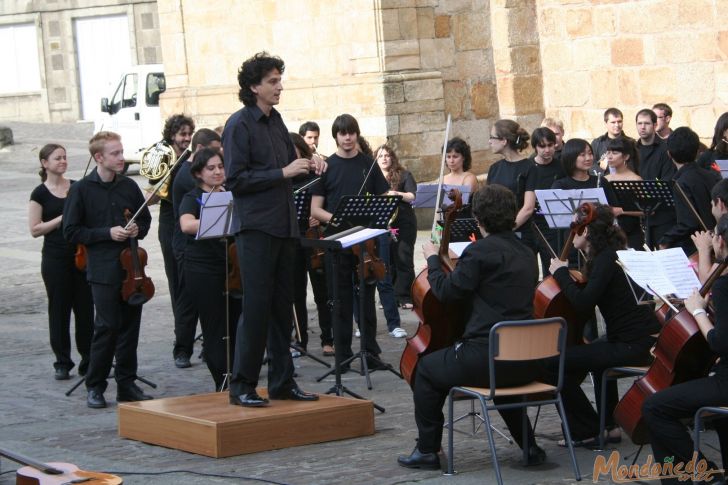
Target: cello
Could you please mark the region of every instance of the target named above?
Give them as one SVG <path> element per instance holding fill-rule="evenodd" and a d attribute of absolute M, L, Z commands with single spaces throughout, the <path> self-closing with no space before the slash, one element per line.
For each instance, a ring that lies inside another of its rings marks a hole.
<path fill-rule="evenodd" d="M 665 323 L 657 340 L 654 351 L 654 360 L 644 376 L 636 380 L 614 409 L 614 420 L 627 433 L 635 444 L 641 445 L 650 442 L 642 414 L 642 405 L 647 397 L 668 387 L 705 376 L 717 359 L 711 350 L 692 314 L 684 308 Z M 716 267 L 700 290 L 700 296 L 705 297 L 715 281 L 728 267 L 728 262 L 724 261 Z"/>
<path fill-rule="evenodd" d="M 583 329 L 586 322 L 591 318 L 591 314 L 582 314 L 576 311 L 566 297 L 555 278 L 549 274 L 536 288 L 534 298 L 533 318 L 540 319 L 554 317 L 563 317 L 567 322 L 567 346 L 576 345 L 583 343 Z M 567 261 L 569 252 L 572 246 L 575 235 L 582 234 L 587 225 L 594 221 L 596 217 L 596 211 L 594 205 L 589 203 L 583 203 L 577 208 L 575 221 L 571 223 L 570 233 L 558 258 L 562 261 Z M 570 269 L 569 274 L 576 283 L 582 285 L 586 283 L 586 279 L 579 271 Z"/>
<path fill-rule="evenodd" d="M 437 350 L 453 344 L 464 332 L 466 322 L 464 312 L 464 306 L 456 302 L 444 303 L 439 301 L 433 293 L 428 280 L 428 271 L 426 267 L 418 275 L 412 285 L 411 291 L 414 310 L 420 321 L 417 329 L 414 335 L 408 339 L 400 361 L 400 371 L 411 388 L 414 384 L 417 363 L 420 357 Z M 457 216 L 457 212 L 462 208 L 462 197 L 459 191 L 455 190 L 451 192 L 454 202 L 446 211 L 444 227 L 442 233 L 439 252 L 440 263 L 444 272 L 449 273 L 453 271 L 455 264 L 449 254 L 449 244 L 451 228 Z"/>

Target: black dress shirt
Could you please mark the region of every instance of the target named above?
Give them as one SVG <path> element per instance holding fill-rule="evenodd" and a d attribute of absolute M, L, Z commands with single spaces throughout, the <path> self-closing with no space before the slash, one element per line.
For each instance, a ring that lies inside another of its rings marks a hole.
<path fill-rule="evenodd" d="M 432 256 L 427 259 L 428 271 L 428 280 L 435 296 L 443 302 L 461 300 L 466 307 L 466 324 L 463 339 L 476 338 L 487 338 L 491 327 L 499 321 L 528 319 L 532 318 L 534 292 L 538 276 L 535 256 L 532 250 L 519 241 L 513 232 L 509 231 L 490 235 L 468 245 L 457 263 L 453 272 L 448 275 L 443 272 L 438 256 Z"/>
<path fill-rule="evenodd" d="M 666 142 L 656 136 L 653 144 L 647 146 L 638 141 L 637 146 L 639 154 L 639 173 L 643 180 L 654 180 L 669 181 L 674 179 L 677 169 L 667 153 Z M 650 217 L 649 222 L 650 226 L 657 226 L 675 221 L 675 211 L 672 207 L 661 205 Z"/>
<path fill-rule="evenodd" d="M 298 228 L 292 192 L 292 180 L 284 178 L 282 169 L 296 158 L 295 150 L 278 110 L 272 109 L 268 117 L 256 106 L 246 106 L 231 116 L 226 123 L 222 138 L 224 150 L 226 186 L 234 195 L 235 210 L 241 223 L 241 230 L 258 230 L 273 236 L 284 238 L 298 236 Z"/>
<path fill-rule="evenodd" d="M 71 186 L 64 208 L 63 233 L 65 239 L 74 244 L 84 244 L 87 249 L 87 276 L 89 283 L 118 284 L 124 279 L 124 272 L 120 262 L 120 254 L 123 249 L 130 246 L 128 241 L 120 242 L 111 240 L 111 227 L 127 225 L 124 213 L 127 208 L 133 215 L 144 203 L 144 196 L 135 181 L 122 175 L 116 175 L 112 182 L 104 182 L 99 178 L 96 168 L 89 175 Z M 145 207 L 135 221 L 139 229 L 137 239 L 143 239 L 149 231 L 151 220 L 149 209 Z"/>
<path fill-rule="evenodd" d="M 578 286 L 570 276 L 567 268 L 559 268 L 553 275 L 568 300 L 577 312 L 586 313 L 593 311 L 594 307 L 598 306 L 605 322 L 607 341 L 627 343 L 638 341 L 660 331 L 660 327 L 653 311 L 645 305 L 638 305 L 622 269 L 616 264 L 617 252 L 611 249 L 605 249 L 594 258 L 586 285 L 582 287 Z"/>
<path fill-rule="evenodd" d="M 715 310 L 713 317 L 714 328 L 707 333 L 707 341 L 711 350 L 720 357 L 720 363 L 716 365 L 724 372 L 728 369 L 728 275 L 723 275 L 716 280 L 712 288 L 712 299 Z"/>
<path fill-rule="evenodd" d="M 688 163 L 679 168 L 674 179 L 675 183 L 679 184 L 704 223 L 706 224 L 708 229 L 713 228 L 716 222 L 711 213 L 711 189 L 722 178 L 718 172 L 701 168 L 696 163 Z M 688 255 L 696 249 L 690 237 L 694 232 L 704 230 L 702 226 L 676 187 L 672 187 L 673 197 L 675 205 L 676 224 L 664 234 L 659 243 L 671 247 L 681 246 Z"/>

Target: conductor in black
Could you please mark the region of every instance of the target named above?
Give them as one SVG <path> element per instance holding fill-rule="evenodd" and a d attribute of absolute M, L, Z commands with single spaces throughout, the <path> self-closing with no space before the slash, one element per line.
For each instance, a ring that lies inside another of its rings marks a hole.
<path fill-rule="evenodd" d="M 314 172 L 320 174 L 326 167 L 325 162 L 297 159 L 294 148 L 280 114 L 274 107 L 279 101 L 282 89 L 283 60 L 261 52 L 243 62 L 238 74 L 239 98 L 245 106 L 229 118 L 222 133 L 227 187 L 233 193 L 236 216 L 240 221 L 240 232 L 235 236 L 244 289 L 243 310 L 238 323 L 234 361 L 230 386 L 230 404 L 252 407 L 266 406 L 269 401 L 257 393 L 256 388 L 265 350 L 268 357 L 268 394 L 270 399 L 287 399 L 305 401 L 317 400 L 319 396 L 300 390 L 293 378 L 293 365 L 289 347 L 292 324 L 293 284 L 292 268 L 295 256 L 295 238 L 299 235 L 293 198 L 292 179 Z"/>

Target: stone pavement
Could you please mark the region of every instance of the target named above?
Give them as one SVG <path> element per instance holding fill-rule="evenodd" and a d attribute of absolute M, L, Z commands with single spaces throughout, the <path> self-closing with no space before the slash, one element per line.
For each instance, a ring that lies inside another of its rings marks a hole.
<path fill-rule="evenodd" d="M 344 385 L 386 408 L 386 414 L 375 413 L 376 434 L 370 437 L 307 446 L 222 459 L 214 459 L 119 438 L 116 425 L 115 386 L 112 379 L 106 394 L 111 406 L 104 410 L 87 409 L 83 386 L 68 398 L 63 394 L 77 380 L 55 382 L 48 339 L 44 289 L 39 272 L 41 240 L 31 239 L 27 227 L 27 201 L 32 188 L 39 183 L 37 151 L 46 141 L 63 142 L 69 154 L 69 177 L 79 179 L 88 159 L 85 144 L 90 135 L 89 125 L 46 125 L 12 123 L 16 145 L 0 150 L 0 185 L 3 189 L 2 219 L 6 225 L 0 237 L 0 265 L 4 271 L 0 287 L 0 366 L 2 373 L 0 397 L 0 446 L 45 461 L 71 462 L 86 470 L 109 471 L 122 475 L 127 484 L 285 483 L 290 484 L 467 484 L 495 482 L 486 438 L 482 432 L 474 438 L 456 435 L 456 476 L 450 478 L 433 471 L 412 471 L 396 466 L 396 455 L 411 452 L 416 435 L 410 389 L 406 383 L 387 371 L 372 373 L 373 390 L 367 390 L 364 378 L 350 372 L 343 377 Z M 158 398 L 213 391 L 206 366 L 195 356 L 192 369 L 176 369 L 172 359 L 173 326 L 168 293 L 156 232 L 156 207 L 154 227 L 142 245 L 149 253 L 147 272 L 156 284 L 157 294 L 144 308 L 139 349 L 139 374 L 159 384 L 156 390 L 144 389 Z M 497 437 L 505 483 L 563 484 L 575 482 L 566 449 L 556 446 L 561 432 L 554 409 L 543 409 L 538 422 L 537 439 L 549 456 L 545 465 L 527 469 L 519 466 L 519 449 Z M 326 392 L 334 381 L 314 382 L 325 369 L 309 358 L 296 358 L 299 385 L 307 391 Z M 381 310 L 379 314 L 379 338 L 385 360 L 397 367 L 405 340 L 388 337 Z M 578 459 L 585 482 L 590 481 L 596 451 L 578 450 Z M 315 307 L 311 297 L 309 302 L 311 351 L 319 355 Z M 14 483 L 12 470 L 17 467 L 13 462 L 0 458 L 0 484 Z M 418 325 L 413 312 L 402 312 L 403 326 L 411 336 Z M 637 448 L 626 440 L 616 448 L 624 455 L 633 453 Z M 155 476 L 134 474 L 173 470 L 187 470 L 180 473 Z M 219 478 L 195 475 L 191 472 L 222 475 L 239 478 Z M 706 433 L 706 442 L 714 446 L 717 441 L 713 433 Z M 458 411 L 466 412 L 468 404 L 460 403 Z M 708 455 L 715 459 L 718 453 L 708 448 Z M 502 429 L 502 422 L 496 416 L 495 425 Z M 416 266 L 424 265 L 420 255 Z"/>

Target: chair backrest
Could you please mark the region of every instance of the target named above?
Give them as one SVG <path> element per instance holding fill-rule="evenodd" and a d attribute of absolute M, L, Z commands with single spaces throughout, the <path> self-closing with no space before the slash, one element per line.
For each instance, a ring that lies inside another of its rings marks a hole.
<path fill-rule="evenodd" d="M 525 361 L 543 359 L 554 357 L 559 357 L 559 367 L 557 387 L 560 391 L 562 382 L 564 359 L 564 351 L 566 347 L 567 327 L 566 321 L 560 317 L 553 318 L 498 322 L 491 328 L 489 336 L 489 369 L 491 394 L 492 396 L 496 387 L 495 365 L 496 361 Z"/>

